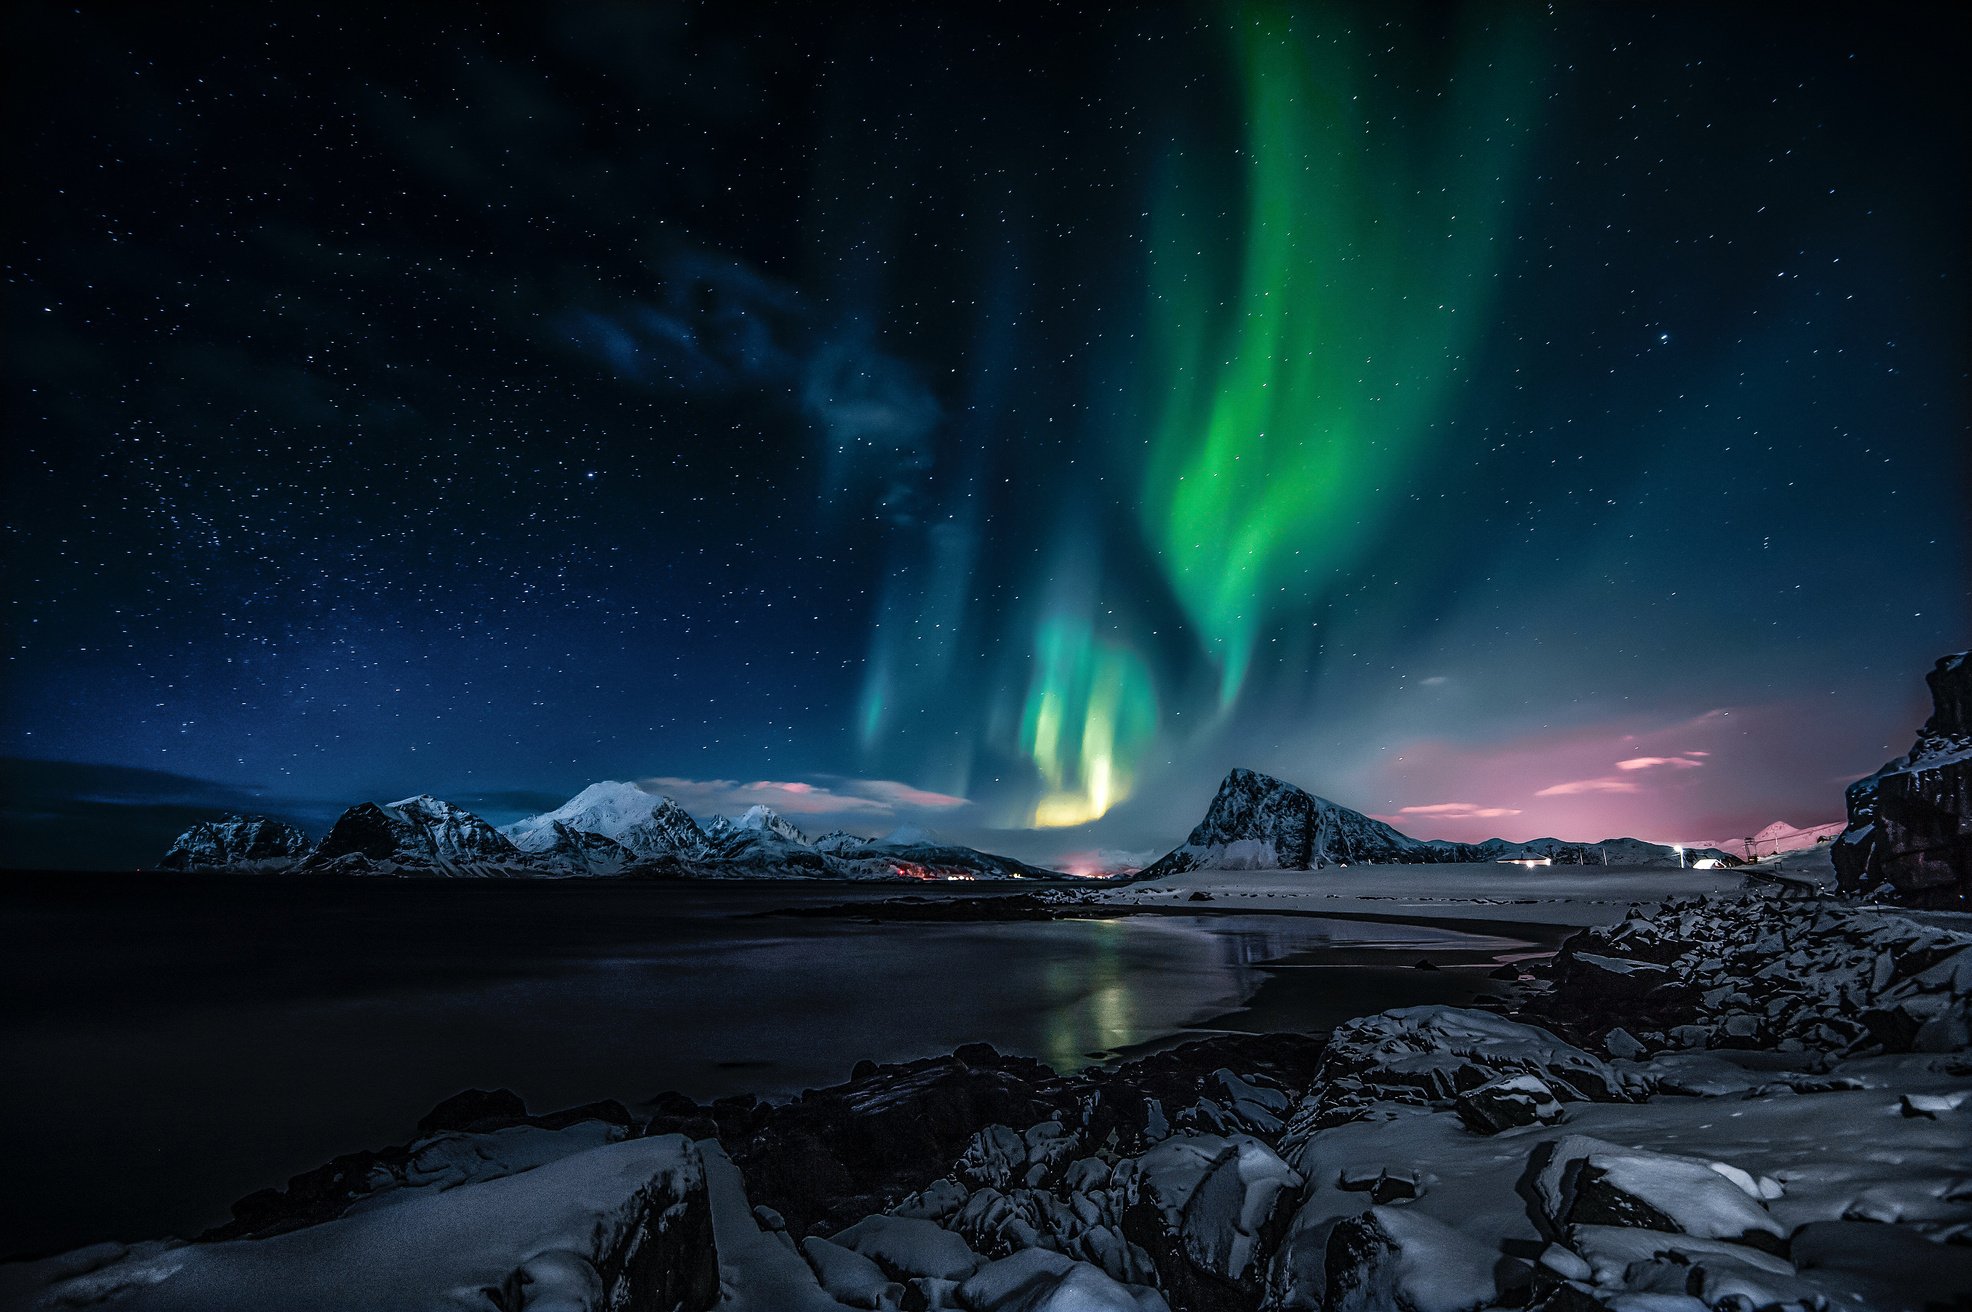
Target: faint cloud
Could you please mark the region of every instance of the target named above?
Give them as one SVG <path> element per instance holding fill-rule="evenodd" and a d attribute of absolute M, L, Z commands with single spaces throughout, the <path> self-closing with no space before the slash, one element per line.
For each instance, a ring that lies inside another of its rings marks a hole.
<path fill-rule="evenodd" d="M 792 816 L 894 817 L 900 809 L 945 810 L 970 805 L 966 798 L 925 790 L 899 781 L 850 779 L 824 785 L 803 781 L 709 779 L 697 780 L 665 775 L 638 780 L 638 786 L 650 792 L 667 795 L 694 812 L 723 813 L 762 804 Z"/>
<path fill-rule="evenodd" d="M 1645 756 L 1627 759 L 1617 762 L 1617 768 L 1626 771 L 1635 771 L 1668 766 L 1676 768 L 1696 768 L 1704 764 L 1703 760 L 1694 759 L 1708 754 L 1695 752 L 1673 757 Z"/>
<path fill-rule="evenodd" d="M 1446 676 L 1439 675 L 1423 678 L 1420 682 L 1422 686 L 1441 686 L 1446 684 L 1451 680 Z"/>
<path fill-rule="evenodd" d="M 1536 797 L 1565 796 L 1592 793 L 1634 793 L 1640 791 L 1640 787 L 1636 782 L 1615 777 L 1599 777 L 1559 783 L 1539 790 L 1535 793 Z"/>
<path fill-rule="evenodd" d="M 966 798 L 919 788 L 901 782 L 879 779 L 855 781 L 849 786 L 856 788 L 863 796 L 899 807 L 940 810 L 962 807 L 970 804 Z"/>
<path fill-rule="evenodd" d="M 262 786 L 240 786 L 177 773 L 127 766 L 0 757 L 0 867 L 126 869 L 154 866 L 175 837 L 195 821 L 229 813 L 270 816 L 319 830 L 342 808 L 276 793 Z"/>
<path fill-rule="evenodd" d="M 1401 807 L 1400 815 L 1427 816 L 1446 819 L 1496 818 L 1521 814 L 1519 808 L 1486 807 L 1464 802 L 1447 802 L 1441 803 Z"/>

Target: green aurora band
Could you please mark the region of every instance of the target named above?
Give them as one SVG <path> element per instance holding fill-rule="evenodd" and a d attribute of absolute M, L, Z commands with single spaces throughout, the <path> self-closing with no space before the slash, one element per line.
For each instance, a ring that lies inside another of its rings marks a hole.
<path fill-rule="evenodd" d="M 1305 629 L 1319 602 L 1406 498 L 1410 474 L 1429 458 L 1500 275 L 1516 143 L 1526 135 L 1528 33 L 1495 29 L 1453 37 L 1458 58 L 1440 84 L 1404 90 L 1368 75 L 1376 63 L 1370 38 L 1359 30 L 1317 34 L 1279 9 L 1250 14 L 1235 32 L 1246 130 L 1244 243 L 1236 271 L 1222 278 L 1204 257 L 1224 202 L 1202 179 L 1178 171 L 1154 204 L 1147 376 L 1152 429 L 1140 500 L 1140 526 L 1217 676 L 1220 710 L 1236 703 L 1263 639 L 1289 625 Z"/>
<path fill-rule="evenodd" d="M 1031 822 L 1044 827 L 1071 826 L 1094 820 L 1129 793 L 1134 760 L 1154 741 L 1157 725 L 1156 693 L 1148 665 L 1126 647 L 1097 638 L 1081 620 L 1057 615 L 1041 625 L 1036 638 L 1035 663 L 1021 724 L 1021 746 L 1037 766 L 1049 790 L 1035 807 Z"/>
<path fill-rule="evenodd" d="M 1180 723 L 1188 740 L 1228 721 L 1268 641 L 1303 642 L 1325 599 L 1344 587 L 1449 434 L 1452 407 L 1502 274 L 1519 147 L 1531 130 L 1530 62 L 1540 51 L 1533 15 L 1493 9 L 1458 30 L 1396 33 L 1372 10 L 1297 14 L 1273 5 L 1243 11 L 1227 30 L 1243 146 L 1230 173 L 1222 151 L 1173 149 L 1149 189 L 1148 281 L 1132 374 L 1134 415 L 1102 457 L 1137 487 L 1133 541 L 1121 552 L 1078 540 L 1047 556 L 1050 569 L 1076 575 L 1078 587 L 1054 577 L 1018 657 L 1007 666 L 987 735 L 1031 762 L 1043 791 L 1019 822 L 1068 827 L 1096 819 L 1130 795 L 1148 755 Z M 877 648 L 856 726 L 866 749 L 891 733 L 897 705 L 924 699 L 949 679 L 968 571 L 949 562 L 932 567 L 907 660 L 896 636 Z M 1139 585 L 1102 574 L 1100 559 L 1145 550 L 1183 619 L 1193 662 L 1176 661 L 1167 635 L 1151 660 L 1149 633 L 1097 600 Z M 1443 53 L 1435 76 L 1396 81 L 1418 67 L 1418 48 Z M 1194 142 L 1217 140 L 1217 125 L 1203 125 Z"/>

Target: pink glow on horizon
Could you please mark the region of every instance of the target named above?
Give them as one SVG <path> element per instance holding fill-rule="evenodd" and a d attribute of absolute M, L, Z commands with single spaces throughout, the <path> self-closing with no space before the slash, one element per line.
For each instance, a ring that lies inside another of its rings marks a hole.
<path fill-rule="evenodd" d="M 1682 842 L 1697 834 L 1732 831 L 1751 821 L 1724 808 L 1721 786 L 1737 788 L 1741 799 L 1761 793 L 1776 744 L 1755 737 L 1791 738 L 1795 722 L 1779 707 L 1722 709 L 1657 724 L 1638 718 L 1603 722 L 1483 744 L 1422 740 L 1397 745 L 1371 778 L 1375 792 L 1388 799 L 1378 817 L 1416 836 L 1472 840 L 1496 835 L 1514 841 L 1549 836 L 1589 841 L 1626 835 L 1661 842 Z M 1839 814 L 1839 794 L 1824 805 Z M 1444 803 L 1445 796 L 1472 800 Z"/>

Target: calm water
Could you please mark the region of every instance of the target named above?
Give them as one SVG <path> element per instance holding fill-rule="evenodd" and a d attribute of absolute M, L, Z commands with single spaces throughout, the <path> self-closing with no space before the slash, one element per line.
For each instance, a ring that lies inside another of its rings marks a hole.
<path fill-rule="evenodd" d="M 426 1109 L 462 1087 L 511 1087 L 538 1110 L 609 1097 L 633 1103 L 670 1088 L 701 1097 L 744 1091 L 774 1096 L 841 1081 L 858 1059 L 910 1060 L 979 1039 L 1067 1070 L 1195 1026 L 1324 1030 L 1340 1018 L 1391 1005 L 1471 996 L 1470 975 L 1404 970 L 1422 951 L 1489 953 L 1515 944 L 1423 927 L 1250 915 L 1144 916 L 1102 921 L 871 925 L 852 919 L 762 918 L 773 907 L 895 896 L 898 889 L 832 885 L 593 885 L 76 876 L 0 876 L 1 1039 L 12 1075 L 0 1082 L 0 1142 L 11 1186 L 0 1194 L 0 1254 L 198 1229 L 224 1218 L 231 1200 L 349 1150 L 403 1141 Z M 1248 1025 L 1238 1009 L 1266 980 L 1270 986 Z"/>

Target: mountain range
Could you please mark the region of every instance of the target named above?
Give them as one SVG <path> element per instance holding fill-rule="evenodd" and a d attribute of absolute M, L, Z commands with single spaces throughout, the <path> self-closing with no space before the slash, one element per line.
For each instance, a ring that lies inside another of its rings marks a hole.
<path fill-rule="evenodd" d="M 911 825 L 878 839 L 835 831 L 813 838 L 765 805 L 702 825 L 674 800 L 624 781 L 593 783 L 558 808 L 498 828 L 464 808 L 424 794 L 387 804 L 366 802 L 348 808 L 318 842 L 279 819 L 231 817 L 198 823 L 181 835 L 160 864 L 164 868 L 336 874 L 522 878 L 618 876 L 657 878 L 1003 879 L 1060 877 L 1055 871 L 945 842 Z M 1414 838 L 1381 821 L 1250 769 L 1233 769 L 1186 842 L 1140 873 L 1153 879 L 1197 868 L 1310 869 L 1356 864 L 1473 863 L 1543 859 L 1558 864 L 1673 865 L 1685 860 L 1738 861 L 1715 849 L 1678 849 L 1627 837 L 1588 843 L 1546 838 L 1518 842 L 1496 838 L 1470 843 Z"/>
<path fill-rule="evenodd" d="M 837 831 L 813 840 L 771 808 L 756 805 L 737 817 L 718 817 L 704 828 L 673 799 L 648 792 L 632 782 L 604 781 L 589 786 L 560 807 L 499 828 L 458 805 L 425 794 L 390 803 L 363 802 L 345 810 L 319 842 L 282 820 L 231 816 L 197 823 L 180 836 L 160 864 L 164 868 L 329 874 L 521 878 L 611 876 L 666 878 L 1002 879 L 1059 877 L 1057 872 L 971 848 L 943 843 L 913 826 L 883 838 L 869 838 Z"/>

